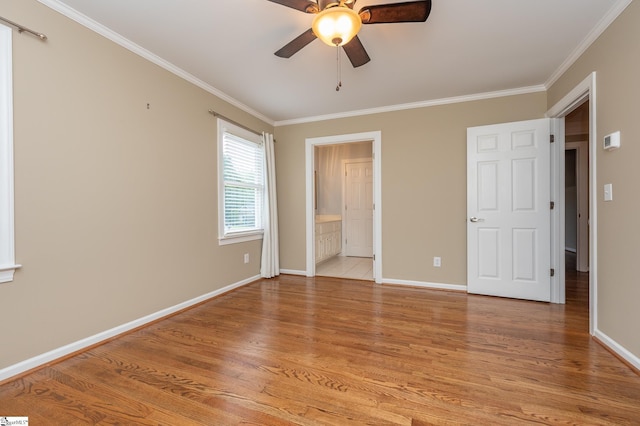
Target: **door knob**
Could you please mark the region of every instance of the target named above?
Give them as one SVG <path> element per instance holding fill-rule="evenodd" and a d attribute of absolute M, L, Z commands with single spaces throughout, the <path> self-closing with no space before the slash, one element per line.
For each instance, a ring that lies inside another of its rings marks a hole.
<path fill-rule="evenodd" d="M 484 221 L 484 219 L 475 217 L 471 217 L 470 220 L 470 222 L 475 223 Z"/>

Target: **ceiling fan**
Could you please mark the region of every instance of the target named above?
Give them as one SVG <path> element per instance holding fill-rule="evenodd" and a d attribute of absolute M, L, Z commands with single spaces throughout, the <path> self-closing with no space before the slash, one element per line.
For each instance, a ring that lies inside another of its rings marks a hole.
<path fill-rule="evenodd" d="M 425 22 L 431 12 L 431 0 L 413 1 L 380 5 L 365 6 L 356 13 L 353 8 L 357 0 L 315 0 L 267 0 L 272 2 L 310 14 L 315 15 L 311 28 L 300 35 L 276 52 L 275 55 L 284 58 L 289 58 L 318 37 L 328 45 L 336 47 L 342 46 L 353 67 L 359 67 L 369 62 L 370 58 L 357 35 L 362 24 L 398 23 L 409 22 Z"/>

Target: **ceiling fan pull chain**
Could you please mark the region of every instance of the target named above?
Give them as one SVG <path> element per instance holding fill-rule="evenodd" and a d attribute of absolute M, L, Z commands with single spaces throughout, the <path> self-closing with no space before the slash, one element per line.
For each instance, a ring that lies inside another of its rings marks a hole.
<path fill-rule="evenodd" d="M 342 85 L 341 78 L 341 65 L 340 48 L 338 44 L 336 44 L 336 50 L 337 54 L 336 58 L 337 66 L 337 82 L 336 91 L 339 91 Z"/>

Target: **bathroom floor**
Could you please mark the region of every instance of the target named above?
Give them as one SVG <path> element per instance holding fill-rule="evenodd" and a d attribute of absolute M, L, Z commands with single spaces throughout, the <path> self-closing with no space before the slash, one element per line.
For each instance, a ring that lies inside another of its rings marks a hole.
<path fill-rule="evenodd" d="M 324 276 L 344 278 L 364 280 L 373 280 L 373 258 L 352 257 L 339 256 L 335 256 L 321 263 L 316 266 L 316 276 Z"/>

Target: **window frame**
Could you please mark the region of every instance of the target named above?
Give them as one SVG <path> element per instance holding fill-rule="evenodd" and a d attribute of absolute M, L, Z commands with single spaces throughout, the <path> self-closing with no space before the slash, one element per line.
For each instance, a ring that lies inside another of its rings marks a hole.
<path fill-rule="evenodd" d="M 12 68 L 12 29 L 0 24 L 0 77 L 0 283 L 13 281 L 15 270 L 22 266 L 15 263 L 14 198 L 14 172 L 13 149 L 13 91 Z"/>
<path fill-rule="evenodd" d="M 243 140 L 260 146 L 263 152 L 263 162 L 264 160 L 264 145 L 261 136 L 220 118 L 217 121 L 218 134 L 217 141 L 218 165 L 218 239 L 219 245 L 224 245 L 262 239 L 264 231 L 264 227 L 262 223 L 263 217 L 263 212 L 260 218 L 261 227 L 253 230 L 237 232 L 225 232 L 225 192 L 224 169 L 224 139 L 226 132 Z M 265 187 L 264 167 L 262 187 L 264 205 Z"/>

